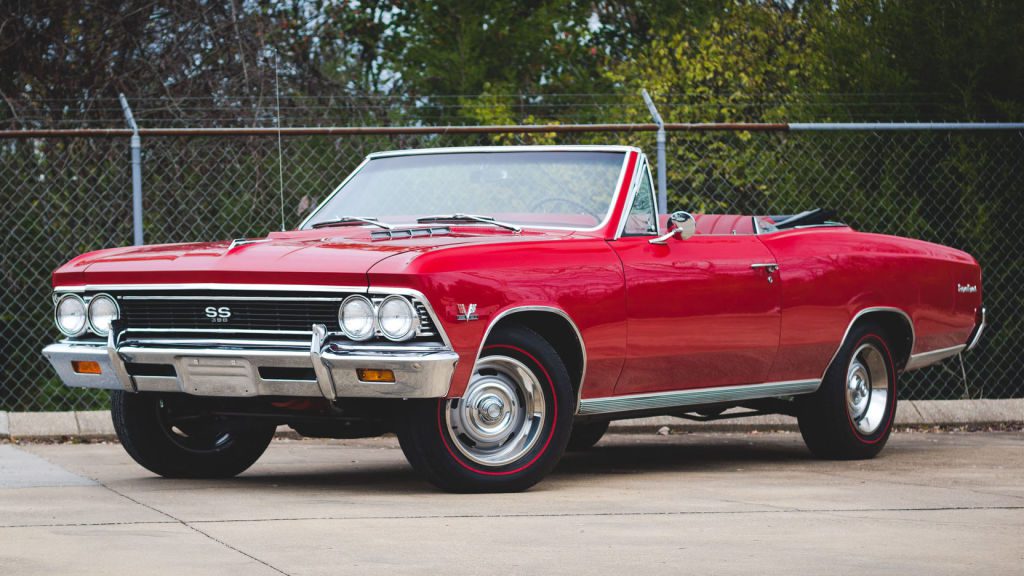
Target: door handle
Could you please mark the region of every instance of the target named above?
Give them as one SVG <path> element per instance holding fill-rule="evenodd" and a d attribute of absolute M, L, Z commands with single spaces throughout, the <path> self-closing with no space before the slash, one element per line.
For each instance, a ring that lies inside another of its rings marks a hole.
<path fill-rule="evenodd" d="M 775 263 L 753 263 L 750 267 L 755 270 L 764 269 L 767 273 L 766 279 L 769 283 L 773 283 L 774 279 L 773 274 L 779 269 L 779 265 Z"/>

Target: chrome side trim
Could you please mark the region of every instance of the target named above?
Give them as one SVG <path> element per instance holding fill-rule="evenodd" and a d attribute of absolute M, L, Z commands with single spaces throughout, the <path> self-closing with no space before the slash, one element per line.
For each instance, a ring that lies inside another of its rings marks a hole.
<path fill-rule="evenodd" d="M 958 354 L 967 348 L 966 344 L 934 350 L 917 354 L 912 354 L 909 359 L 905 370 L 910 371 L 934 364 Z"/>
<path fill-rule="evenodd" d="M 587 415 L 623 413 L 638 411 L 676 408 L 681 407 L 767 398 L 814 393 L 820 385 L 821 380 L 797 380 L 734 386 L 671 391 L 588 399 L 583 399 L 580 403 L 578 415 Z"/>
<path fill-rule="evenodd" d="M 573 329 L 579 343 L 582 361 L 582 366 L 577 395 L 576 410 L 579 410 L 583 387 L 585 381 L 587 366 L 587 356 L 585 343 L 580 331 L 570 316 L 563 310 L 557 307 L 537 305 L 530 305 L 510 308 L 503 311 L 492 318 L 484 333 L 473 365 L 479 360 L 490 333 L 500 320 L 508 316 L 521 312 L 542 312 L 553 313 L 565 319 Z"/>
<path fill-rule="evenodd" d="M 833 355 L 826 366 L 825 370 L 822 375 L 822 380 L 838 356 L 841 349 L 848 337 L 850 332 L 857 321 L 863 316 L 869 313 L 878 312 L 895 312 L 903 316 L 908 323 L 911 329 L 911 336 L 910 349 L 912 352 L 916 339 L 916 331 L 911 317 L 904 310 L 894 307 L 867 307 L 857 312 L 849 323 Z"/>
<path fill-rule="evenodd" d="M 981 307 L 981 322 L 976 328 L 965 349 L 966 352 L 976 347 L 986 326 L 986 307 Z"/>

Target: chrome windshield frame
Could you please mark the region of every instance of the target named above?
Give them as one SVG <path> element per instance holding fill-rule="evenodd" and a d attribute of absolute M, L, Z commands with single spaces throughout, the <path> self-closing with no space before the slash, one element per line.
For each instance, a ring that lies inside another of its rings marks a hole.
<path fill-rule="evenodd" d="M 634 174 L 627 174 L 630 152 L 634 152 L 640 157 L 644 156 L 642 150 L 636 147 L 617 145 L 536 145 L 534 146 L 485 146 L 418 149 L 383 151 L 369 154 L 357 168 L 342 181 L 302 222 L 297 229 L 306 231 L 309 223 L 351 180 L 369 162 L 376 159 L 407 156 L 441 154 L 466 154 L 532 152 L 613 152 L 623 154 L 620 171 L 610 198 L 608 208 L 602 220 L 597 225 L 585 228 L 569 226 L 538 225 L 518 222 L 514 223 L 525 228 L 545 230 L 561 230 L 573 232 L 595 232 L 606 229 L 612 222 L 616 205 L 622 190 L 623 181 Z M 419 226 L 416 222 L 408 223 L 388 223 L 400 226 Z M 467 223 L 466 225 L 475 226 L 476 224 Z"/>

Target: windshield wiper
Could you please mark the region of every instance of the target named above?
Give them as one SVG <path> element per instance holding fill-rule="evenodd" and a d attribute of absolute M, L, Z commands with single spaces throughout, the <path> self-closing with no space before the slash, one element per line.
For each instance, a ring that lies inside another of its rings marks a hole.
<path fill-rule="evenodd" d="M 417 219 L 417 223 L 444 223 L 467 222 L 478 222 L 492 225 L 513 231 L 517 233 L 521 232 L 521 227 L 512 224 L 496 221 L 493 217 L 485 216 L 456 213 L 451 215 L 445 215 L 422 217 Z"/>
<path fill-rule="evenodd" d="M 392 226 L 381 222 L 376 218 L 355 216 L 346 216 L 318 222 L 311 225 L 312 229 L 327 227 L 342 226 L 364 224 L 368 224 L 388 230 L 392 229 Z"/>

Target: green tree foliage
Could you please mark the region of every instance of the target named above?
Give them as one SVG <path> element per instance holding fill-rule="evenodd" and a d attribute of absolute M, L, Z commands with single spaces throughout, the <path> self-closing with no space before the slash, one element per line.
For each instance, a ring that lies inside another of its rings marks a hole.
<path fill-rule="evenodd" d="M 161 98 L 158 117 L 191 120 L 220 108 L 223 117 L 267 122 L 255 112 L 271 100 L 278 75 L 286 98 L 331 98 L 333 121 L 401 122 L 380 109 L 358 118 L 350 113 L 374 100 L 415 102 L 412 119 L 447 121 L 441 111 L 480 96 L 530 95 L 532 119 L 608 121 L 598 107 L 591 118 L 557 105 L 544 108 L 545 94 L 614 94 L 635 102 L 638 86 L 647 87 L 679 121 L 873 119 L 1020 119 L 1024 113 L 1024 3 L 1014 0 L 696 0 L 685 2 L 658 0 L 440 0 L 433 2 L 402 2 L 398 0 L 113 0 L 9 0 L 0 6 L 0 120 L 39 119 L 46 124 L 84 116 L 110 122 L 120 113 L 109 104 L 119 91 L 135 98 Z"/>

